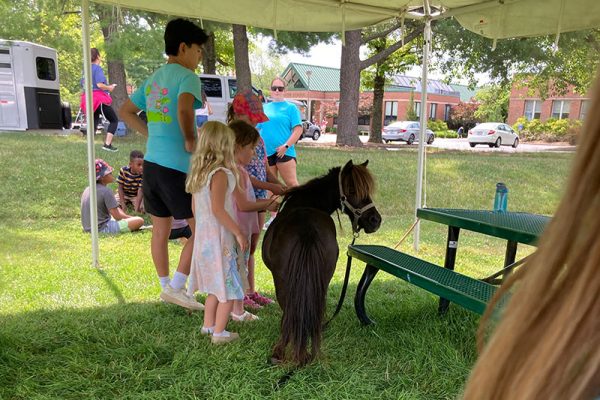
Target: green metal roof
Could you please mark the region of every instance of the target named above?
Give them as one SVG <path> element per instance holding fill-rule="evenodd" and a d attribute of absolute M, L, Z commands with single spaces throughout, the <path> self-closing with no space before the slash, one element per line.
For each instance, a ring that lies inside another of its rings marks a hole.
<path fill-rule="evenodd" d="M 301 90 L 307 90 L 309 86 L 307 71 L 311 71 L 310 82 L 310 90 L 314 91 L 331 92 L 340 92 L 340 69 L 336 68 L 311 65 L 299 63 L 290 63 L 283 72 L 282 77 L 289 82 L 288 87 L 288 91 Z"/>
<path fill-rule="evenodd" d="M 460 100 L 463 102 L 468 102 L 472 100 L 477 92 L 479 91 L 479 88 L 470 89 L 469 87 L 465 85 L 455 84 L 450 84 L 451 87 L 460 94 Z"/>

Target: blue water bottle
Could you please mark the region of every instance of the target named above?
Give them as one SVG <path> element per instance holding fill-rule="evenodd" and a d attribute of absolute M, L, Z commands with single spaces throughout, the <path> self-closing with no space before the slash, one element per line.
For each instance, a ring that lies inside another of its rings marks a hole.
<path fill-rule="evenodd" d="M 494 202 L 494 212 L 507 212 L 507 204 L 508 190 L 505 184 L 501 182 L 496 184 L 496 190 Z"/>

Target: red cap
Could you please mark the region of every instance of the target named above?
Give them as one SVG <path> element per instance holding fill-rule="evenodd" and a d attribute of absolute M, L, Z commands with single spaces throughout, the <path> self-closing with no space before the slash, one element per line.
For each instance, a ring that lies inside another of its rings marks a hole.
<path fill-rule="evenodd" d="M 269 120 L 263 110 L 262 103 L 259 98 L 250 90 L 244 90 L 237 93 L 234 98 L 232 104 L 233 110 L 235 114 L 248 116 L 253 123 L 259 123 L 267 121 Z"/>

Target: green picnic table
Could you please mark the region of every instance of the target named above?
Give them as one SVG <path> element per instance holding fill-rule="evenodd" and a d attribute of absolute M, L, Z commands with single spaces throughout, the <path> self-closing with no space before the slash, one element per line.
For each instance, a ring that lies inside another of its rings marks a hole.
<path fill-rule="evenodd" d="M 444 267 L 454 271 L 460 230 L 464 229 L 507 240 L 504 268 L 514 264 L 519 243 L 531 245 L 535 245 L 550 220 L 547 216 L 523 212 L 499 212 L 487 210 L 450 209 L 442 208 L 423 208 L 417 210 L 417 217 L 422 219 L 440 223 L 448 226 L 445 261 Z M 442 313 L 447 310 L 449 302 L 441 297 L 438 310 Z M 510 269 L 505 272 L 510 272 Z"/>
<path fill-rule="evenodd" d="M 507 240 L 504 269 L 493 275 L 507 274 L 514 265 L 518 243 L 535 245 L 550 220 L 548 216 L 522 212 L 497 212 L 486 210 L 452 209 L 439 208 L 423 208 L 417 210 L 417 215 L 420 219 L 434 221 L 448 226 L 445 261 L 443 268 L 421 259 L 384 246 L 370 245 L 349 245 L 348 256 L 365 262 L 366 266 L 358 285 L 355 300 L 355 307 L 358 318 L 364 324 L 373 323 L 366 313 L 364 302 L 367 290 L 378 271 L 382 270 L 433 293 L 440 296 L 438 310 L 440 314 L 446 313 L 450 301 L 482 315 L 496 288 L 492 283 L 466 276 L 454 271 L 460 230 L 464 229 Z"/>

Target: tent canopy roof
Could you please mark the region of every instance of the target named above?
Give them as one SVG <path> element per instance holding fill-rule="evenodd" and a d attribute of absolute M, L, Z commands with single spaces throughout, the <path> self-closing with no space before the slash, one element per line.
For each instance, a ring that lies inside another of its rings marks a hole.
<path fill-rule="evenodd" d="M 97 2 L 165 14 L 197 18 L 227 23 L 232 23 L 285 31 L 340 32 L 364 27 L 398 17 L 419 18 L 413 11 L 423 8 L 424 0 L 223 0 L 219 1 L 205 0 L 97 0 Z M 467 29 L 489 38 L 502 38 L 546 35 L 569 31 L 600 27 L 600 1 L 589 0 L 429 0 L 430 7 L 442 13 L 437 17 L 453 16 Z"/>

